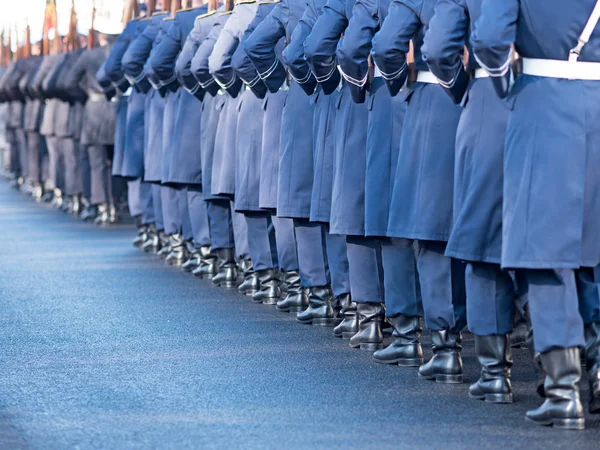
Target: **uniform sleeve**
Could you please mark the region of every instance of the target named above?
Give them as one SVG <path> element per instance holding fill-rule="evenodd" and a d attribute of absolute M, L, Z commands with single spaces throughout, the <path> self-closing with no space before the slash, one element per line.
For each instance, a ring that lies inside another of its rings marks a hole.
<path fill-rule="evenodd" d="M 464 0 L 439 0 L 435 7 L 434 15 L 429 24 L 421 51 L 424 59 L 430 70 L 438 79 L 441 85 L 455 103 L 460 103 L 468 86 L 469 78 L 463 64 L 464 46 L 468 37 L 469 20 L 467 6 Z"/>
<path fill-rule="evenodd" d="M 475 59 L 491 76 L 495 87 L 499 95 L 503 98 L 507 96 L 510 86 L 511 74 L 510 67 L 512 60 L 512 49 L 516 36 L 516 27 L 519 11 L 519 0 L 505 0 L 501 1 L 483 1 L 481 14 L 475 25 L 471 40 Z"/>
<path fill-rule="evenodd" d="M 288 66 L 289 72 L 291 76 L 302 88 L 308 95 L 312 95 L 317 85 L 317 81 L 306 60 L 304 52 L 304 44 L 321 12 L 317 7 L 314 0 L 311 0 L 294 30 L 291 37 L 291 42 L 286 47 L 282 55 L 284 63 Z"/>
<path fill-rule="evenodd" d="M 199 83 L 202 89 L 206 90 L 211 96 L 215 96 L 219 90 L 219 86 L 210 73 L 209 68 L 209 58 L 213 50 L 218 37 L 223 27 L 222 23 L 216 23 L 210 31 L 206 38 L 202 41 L 191 62 L 191 72 Z"/>
<path fill-rule="evenodd" d="M 149 91 L 151 85 L 146 76 L 144 69 L 144 65 L 150 54 L 154 40 L 158 32 L 158 26 L 154 23 L 150 23 L 141 34 L 136 37 L 128 47 L 122 59 L 122 65 L 125 76 L 132 85 L 136 86 L 139 91 L 144 93 Z"/>
<path fill-rule="evenodd" d="M 215 43 L 213 50 L 209 58 L 209 71 L 220 86 L 224 90 L 232 97 L 236 97 L 241 89 L 242 82 L 234 72 L 231 66 L 231 59 L 239 43 L 239 37 L 242 33 L 240 19 L 240 9 L 235 7 L 229 19 L 225 24 Z"/>
<path fill-rule="evenodd" d="M 279 40 L 286 35 L 286 25 L 289 12 L 285 0 L 276 5 L 266 18 L 259 24 L 245 42 L 246 52 L 248 56 L 257 70 L 260 77 L 264 82 L 270 92 L 277 92 L 285 81 L 287 74 L 282 62 L 276 56 L 275 49 Z"/>
<path fill-rule="evenodd" d="M 175 62 L 181 48 L 181 32 L 179 24 L 174 20 L 170 20 L 162 37 L 151 54 L 150 61 L 152 68 L 161 85 L 170 91 L 175 92 L 179 86 L 175 72 Z"/>
<path fill-rule="evenodd" d="M 239 78 L 243 80 L 246 85 L 250 88 L 257 97 L 262 99 L 266 96 L 267 90 L 266 84 L 262 80 L 253 64 L 247 54 L 246 49 L 246 42 L 249 37 L 275 6 L 275 3 L 259 5 L 255 16 L 244 32 L 238 47 L 232 57 L 232 67 Z"/>
<path fill-rule="evenodd" d="M 338 86 L 341 80 L 341 76 L 337 67 L 337 61 L 336 54 L 337 46 L 342 34 L 348 25 L 348 22 L 345 11 L 345 4 L 344 0 L 329 0 L 324 7 L 321 16 L 317 19 L 311 32 L 304 44 L 304 50 L 306 58 L 316 78 L 316 81 L 322 86 L 324 94 L 331 94 Z"/>
<path fill-rule="evenodd" d="M 62 84 L 64 87 L 65 92 L 69 97 L 75 101 L 84 102 L 87 100 L 87 94 L 80 88 L 80 83 L 85 75 L 87 62 L 89 55 L 89 51 L 87 51 L 80 56 L 79 56 L 70 69 L 65 74 L 64 82 Z"/>
<path fill-rule="evenodd" d="M 106 60 L 100 68 L 96 74 L 96 79 L 105 97 L 109 101 L 116 95 L 117 91 L 117 86 L 112 83 L 106 71 Z M 120 84 L 120 88 L 124 88 L 124 84 Z"/>
<path fill-rule="evenodd" d="M 408 74 L 408 67 L 406 58 L 411 40 L 421 25 L 418 13 L 415 9 L 406 4 L 401 0 L 394 0 L 389 9 L 388 14 L 380 30 L 375 36 L 372 43 L 373 47 L 371 54 L 385 81 L 392 96 L 396 95 L 404 84 Z"/>
<path fill-rule="evenodd" d="M 204 96 L 204 91 L 196 80 L 191 72 L 191 62 L 202 40 L 203 32 L 203 28 L 200 20 L 196 20 L 194 27 L 186 39 L 181 52 L 176 60 L 175 71 L 180 83 L 189 93 L 193 95 L 201 101 Z"/>
<path fill-rule="evenodd" d="M 129 23 L 125 29 L 117 39 L 112 48 L 104 64 L 104 70 L 108 79 L 109 79 L 120 92 L 124 92 L 129 88 L 130 84 L 125 75 L 122 65 L 122 59 L 133 37 L 133 27 L 138 25 L 134 23 Z"/>
<path fill-rule="evenodd" d="M 358 0 L 353 7 L 353 15 L 338 45 L 337 52 L 338 61 L 343 78 L 349 83 L 352 97 L 355 102 L 361 103 L 365 101 L 369 71 L 369 56 L 372 46 L 372 40 L 379 27 L 377 0 Z"/>

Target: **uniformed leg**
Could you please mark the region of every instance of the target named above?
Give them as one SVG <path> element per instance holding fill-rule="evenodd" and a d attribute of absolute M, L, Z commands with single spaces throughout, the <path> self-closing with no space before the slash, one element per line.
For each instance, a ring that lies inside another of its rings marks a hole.
<path fill-rule="evenodd" d="M 18 147 L 19 163 L 21 171 L 21 175 L 24 179 L 28 179 L 28 152 L 27 135 L 25 131 L 21 128 L 17 128 L 15 131 L 16 135 L 16 140 Z"/>
<path fill-rule="evenodd" d="M 180 217 L 182 228 L 182 236 L 185 241 L 192 241 L 194 236 L 193 233 L 189 207 L 188 202 L 188 190 L 187 186 L 177 186 L 178 200 L 178 205 Z"/>
<path fill-rule="evenodd" d="M 53 137 L 46 137 L 46 145 L 48 153 L 48 177 L 46 187 L 49 190 L 56 188 L 58 184 L 57 180 L 59 172 L 59 160 L 58 149 L 60 141 L 59 138 Z"/>
<path fill-rule="evenodd" d="M 240 261 L 248 258 L 247 230 L 243 215 L 234 213 L 233 210 L 233 203 L 229 200 L 211 200 L 211 204 L 209 210 L 209 221 L 211 232 L 211 241 L 217 245 L 216 250 L 218 265 L 218 272 L 213 277 L 210 273 L 206 275 L 209 279 L 212 276 L 211 280 L 214 285 L 222 287 L 231 288 L 236 287 L 238 275 L 237 270 L 236 255 Z M 216 224 L 216 229 L 212 229 Z M 220 221 L 218 225 L 215 222 Z M 204 269 L 202 275 L 204 278 Z M 206 269 L 210 269 L 209 265 Z"/>
<path fill-rule="evenodd" d="M 341 317 L 341 322 L 334 328 L 333 332 L 334 336 L 346 339 L 349 339 L 358 332 L 359 325 L 357 307 L 351 296 L 351 291 L 346 236 L 333 234 L 329 233 L 329 224 L 326 224 L 328 230 L 326 240 L 328 263 L 330 271 L 332 289 L 335 297 L 334 303 L 337 315 Z"/>
<path fill-rule="evenodd" d="M 258 291 L 252 295 L 253 301 L 273 305 L 277 303 L 281 296 L 281 292 L 280 281 L 278 271 L 278 264 L 277 249 L 275 231 L 271 218 L 271 213 L 268 211 L 256 211 L 254 212 L 245 212 L 244 215 L 246 220 L 248 232 L 248 242 L 250 258 L 252 262 L 254 270 L 258 279 Z"/>
<path fill-rule="evenodd" d="M 372 351 L 382 348 L 383 338 L 381 327 L 385 317 L 384 306 L 383 308 L 384 298 L 383 269 L 381 247 L 380 242 L 375 238 L 359 236 L 347 236 L 347 249 L 352 300 L 357 303 L 357 310 L 359 322 L 359 328 L 357 332 L 350 340 L 350 347 Z"/>
<path fill-rule="evenodd" d="M 158 231 L 164 231 L 164 220 L 162 204 L 161 187 L 159 184 L 151 184 L 152 200 L 153 207 L 154 211 L 154 215 L 156 223 L 156 227 Z"/>
<path fill-rule="evenodd" d="M 584 324 L 579 310 L 578 291 L 578 282 L 575 271 L 571 269 L 540 269 L 527 271 L 529 309 L 534 337 L 534 349 L 540 353 L 541 364 L 546 376 L 544 384 L 545 401 L 539 408 L 527 412 L 526 419 L 541 425 L 552 425 L 564 428 L 584 428 L 584 419 L 579 394 L 578 383 L 581 377 L 581 367 L 579 349 L 584 346 Z"/>
<path fill-rule="evenodd" d="M 465 271 L 465 264 L 444 255 L 446 243 L 433 241 L 418 241 L 418 256 L 417 261 L 423 305 L 426 326 L 432 330 L 432 347 L 434 355 L 430 361 L 419 368 L 419 377 L 445 383 L 462 383 L 461 332 L 466 324 Z"/>
<path fill-rule="evenodd" d="M 475 349 L 482 368 L 479 380 L 469 388 L 469 395 L 474 398 L 494 403 L 512 403 L 512 391 L 510 377 L 512 362 L 509 334 L 512 330 L 515 305 L 515 286 L 512 278 L 508 272 L 501 269 L 499 265 L 480 262 L 467 262 L 465 280 L 467 299 L 467 320 L 470 331 L 475 334 Z"/>
<path fill-rule="evenodd" d="M 142 215 L 142 208 L 140 198 L 140 192 L 141 180 L 139 179 L 128 182 L 128 206 L 129 212 L 132 217 L 137 218 Z"/>
<path fill-rule="evenodd" d="M 234 211 L 234 205 L 231 201 L 232 219 L 233 229 L 234 233 L 235 247 L 236 257 L 240 260 L 249 258 L 248 233 L 246 221 L 244 215 Z"/>
<path fill-rule="evenodd" d="M 193 184 L 187 187 L 187 196 L 186 200 L 192 235 L 192 239 L 193 245 L 190 249 L 191 253 L 187 261 L 183 264 L 182 269 L 187 272 L 193 272 L 199 268 L 204 263 L 209 263 L 208 259 L 214 259 L 214 255 L 210 253 L 210 235 L 206 202 L 204 202 L 201 185 Z"/>
<path fill-rule="evenodd" d="M 576 271 L 576 276 L 579 300 L 579 310 L 584 323 L 585 350 L 586 364 L 590 389 L 589 408 L 591 413 L 600 413 L 600 267 L 582 268 Z"/>
<path fill-rule="evenodd" d="M 421 345 L 421 327 L 422 305 L 415 252 L 414 241 L 406 239 L 388 238 L 380 239 L 382 250 L 382 259 L 384 271 L 384 282 L 386 314 L 393 328 L 392 341 L 389 346 L 374 353 L 373 357 L 376 362 L 388 364 L 398 364 L 404 366 L 420 366 L 423 362 L 423 355 Z"/>
<path fill-rule="evenodd" d="M 148 234 L 148 239 L 142 244 L 142 248 L 145 252 L 156 253 L 168 245 L 168 239 L 164 229 L 163 214 L 161 192 L 161 186 L 157 184 L 142 182 L 142 185 L 147 185 L 149 189 L 151 199 L 149 202 L 152 208 L 152 213 L 148 212 L 148 216 L 154 217 L 154 229 L 151 229 Z"/>
<path fill-rule="evenodd" d="M 109 204 L 109 190 L 110 186 L 109 179 L 110 172 L 106 145 L 90 145 L 87 147 L 90 169 L 90 174 L 91 196 L 90 200 L 93 205 Z"/>
<path fill-rule="evenodd" d="M 166 257 L 165 262 L 169 265 L 180 267 L 188 260 L 190 253 L 193 248 L 192 239 L 192 230 L 187 199 L 187 187 L 180 185 L 172 189 L 175 190 L 177 214 L 179 222 L 180 231 L 169 235 L 170 251 Z"/>
<path fill-rule="evenodd" d="M 298 264 L 297 245 L 294 230 L 294 224 L 293 219 L 287 218 L 279 218 L 273 213 L 271 217 L 275 230 L 279 266 L 282 273 L 282 282 L 284 283 L 285 297 L 277 302 L 277 309 L 284 312 L 298 312 L 302 303 L 302 287 Z"/>
<path fill-rule="evenodd" d="M 169 236 L 181 232 L 181 222 L 178 204 L 178 199 L 177 190 L 169 186 L 161 185 L 160 187 L 163 218 L 164 229 L 166 234 Z"/>
<path fill-rule="evenodd" d="M 155 223 L 155 217 L 153 204 L 152 189 L 152 185 L 146 182 L 140 181 L 140 203 L 141 207 L 142 223 L 146 224 L 150 224 Z"/>
<path fill-rule="evenodd" d="M 41 141 L 39 133 L 35 132 L 27 132 L 28 156 L 28 179 L 33 189 L 32 194 L 37 199 L 41 199 L 42 192 L 41 183 Z"/>
<path fill-rule="evenodd" d="M 89 150 L 88 146 L 80 145 L 80 155 L 81 179 L 83 196 L 83 200 L 82 202 L 84 206 L 80 216 L 84 221 L 93 220 L 96 215 L 96 207 L 91 200 L 92 191 L 91 172 L 91 167 L 89 155 Z"/>
<path fill-rule="evenodd" d="M 208 214 L 211 246 L 213 250 L 234 248 L 235 244 L 232 219 L 232 213 L 229 200 L 219 199 L 207 201 L 207 212 Z"/>
<path fill-rule="evenodd" d="M 296 238 L 299 269 L 302 286 L 308 288 L 309 293 L 308 306 L 305 310 L 298 313 L 297 320 L 302 323 L 309 324 L 329 326 L 335 325 L 335 312 L 333 308 L 333 293 L 330 286 L 330 275 L 328 263 L 326 244 L 327 228 L 323 223 L 311 222 L 307 219 L 294 219 L 294 229 Z M 301 298 L 302 303 L 296 307 L 300 308 L 305 307 L 306 300 Z"/>

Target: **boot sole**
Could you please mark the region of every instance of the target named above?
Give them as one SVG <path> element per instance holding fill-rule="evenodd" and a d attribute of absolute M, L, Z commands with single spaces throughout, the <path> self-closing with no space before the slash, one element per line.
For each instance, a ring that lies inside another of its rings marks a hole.
<path fill-rule="evenodd" d="M 374 362 L 381 364 L 392 365 L 396 364 L 403 367 L 419 367 L 424 364 L 424 359 L 420 358 L 412 358 L 406 359 L 400 358 L 392 360 L 380 360 L 373 358 Z"/>
<path fill-rule="evenodd" d="M 342 337 L 344 339 L 351 339 L 358 331 L 354 332 L 342 332 L 341 338 Z"/>
<path fill-rule="evenodd" d="M 527 422 L 529 422 L 539 426 L 551 426 L 555 428 L 569 430 L 585 430 L 585 418 L 571 419 L 552 419 L 546 422 L 537 421 L 526 416 L 525 418 Z"/>
<path fill-rule="evenodd" d="M 277 310 L 281 312 L 288 313 L 294 313 L 296 314 L 304 310 L 300 307 L 281 308 L 277 307 Z"/>
<path fill-rule="evenodd" d="M 336 319 L 332 318 L 316 318 L 318 319 L 313 319 L 312 324 L 315 326 L 320 326 L 331 327 L 335 326 Z"/>
<path fill-rule="evenodd" d="M 350 344 L 351 348 L 356 348 L 365 351 L 369 351 L 373 352 L 381 349 L 384 347 L 382 343 L 359 343 L 361 344 L 354 345 Z"/>
<path fill-rule="evenodd" d="M 262 304 L 270 306 L 276 305 L 279 299 L 275 298 L 265 298 L 267 299 L 262 299 Z"/>
<path fill-rule="evenodd" d="M 224 282 L 220 283 L 213 283 L 214 286 L 223 288 L 232 289 L 237 287 L 236 283 L 234 282 Z"/>
<path fill-rule="evenodd" d="M 432 376 L 428 377 L 418 374 L 418 376 L 422 379 L 430 381 L 435 381 L 436 383 L 447 384 L 459 384 L 463 383 L 463 374 L 458 375 L 436 374 Z"/>
<path fill-rule="evenodd" d="M 486 403 L 501 404 L 513 404 L 513 394 L 495 394 L 489 393 L 482 396 L 476 396 L 469 393 L 469 397 L 473 399 L 486 401 Z"/>

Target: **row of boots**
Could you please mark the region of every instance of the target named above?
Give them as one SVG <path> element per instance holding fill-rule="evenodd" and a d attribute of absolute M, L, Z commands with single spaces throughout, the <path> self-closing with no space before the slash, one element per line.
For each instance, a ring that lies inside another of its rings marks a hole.
<path fill-rule="evenodd" d="M 177 266 L 199 278 L 210 279 L 215 286 L 238 289 L 240 293 L 251 297 L 254 302 L 277 306 L 278 311 L 296 314 L 296 320 L 303 324 L 333 327 L 334 337 L 348 340 L 351 347 L 374 352 L 372 357 L 375 362 L 383 364 L 394 364 L 405 367 L 417 367 L 420 378 L 441 383 L 463 383 L 461 334 L 450 330 L 432 330 L 431 335 L 433 357 L 425 363 L 421 342 L 422 318 L 399 315 L 386 318 L 384 305 L 377 303 L 355 303 L 348 294 L 336 297 L 329 286 L 303 287 L 298 271 L 280 272 L 276 269 L 254 270 L 250 260 L 236 261 L 234 249 L 219 249 L 214 251 L 209 247 L 195 248 L 179 234 L 167 236 L 152 225 L 140 226 L 133 245 L 163 257 L 168 265 Z M 534 423 L 568 429 L 580 429 L 584 427 L 584 416 L 578 385 L 581 375 L 580 349 L 566 348 L 535 355 L 540 376 L 538 393 L 546 399 L 540 407 L 527 413 L 526 418 Z M 479 379 L 469 387 L 468 393 L 471 398 L 491 403 L 506 404 L 514 402 L 511 380 L 512 359 L 511 348 L 532 348 L 532 333 L 526 317 L 522 317 L 510 335 L 475 336 L 475 351 L 481 367 Z M 600 323 L 586 326 L 585 364 L 587 368 L 590 388 L 589 412 L 600 413 Z M 384 348 L 384 330 L 391 328 L 391 342 Z"/>

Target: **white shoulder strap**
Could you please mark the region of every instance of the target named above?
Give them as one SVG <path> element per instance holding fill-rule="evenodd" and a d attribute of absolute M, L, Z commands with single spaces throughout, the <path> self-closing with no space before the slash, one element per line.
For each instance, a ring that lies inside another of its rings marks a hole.
<path fill-rule="evenodd" d="M 573 62 L 577 61 L 583 48 L 588 42 L 594 30 L 600 19 L 600 0 L 597 0 L 594 8 L 587 22 L 583 31 L 579 37 L 577 46 L 570 50 L 569 57 L 569 61 Z"/>

